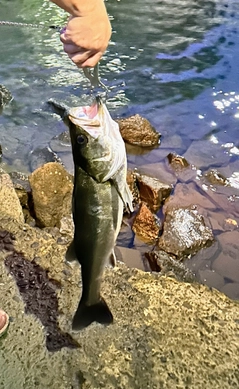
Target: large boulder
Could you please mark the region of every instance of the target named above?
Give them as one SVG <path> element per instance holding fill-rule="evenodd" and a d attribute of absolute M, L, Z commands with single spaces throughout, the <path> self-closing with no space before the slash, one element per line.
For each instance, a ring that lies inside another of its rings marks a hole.
<path fill-rule="evenodd" d="M 34 205 L 34 209 L 38 226 L 43 227 L 60 227 L 60 222 L 63 217 L 71 214 L 71 203 L 73 187 L 72 177 L 65 169 L 62 165 L 56 162 L 50 162 L 40 167 L 29 176 L 29 180 L 32 191 Z"/>
<path fill-rule="evenodd" d="M 0 238 L 2 245 L 0 252 L 0 284 L 1 308 L 7 311 L 11 319 L 7 335 L 0 340 L 0 383 L 4 389 L 30 389 L 34 388 L 69 389 L 128 389 L 163 388 L 168 389 L 185 388 L 210 389 L 239 387 L 238 354 L 238 335 L 239 331 L 238 304 L 217 291 L 196 283 L 182 283 L 173 279 L 128 268 L 119 262 L 115 269 L 106 268 L 102 285 L 102 293 L 114 314 L 114 324 L 107 327 L 94 323 L 81 332 L 72 332 L 71 328 L 72 318 L 81 294 L 80 269 L 77 262 L 68 265 L 64 262 L 65 246 L 57 244 L 52 237 L 42 230 L 19 224 L 11 218 L 3 218 L 0 213 Z M 23 282 L 18 279 L 24 273 L 21 269 L 16 273 L 16 267 L 28 262 L 26 275 L 33 278 L 36 270 L 39 289 L 29 279 L 29 288 L 22 288 Z M 27 304 L 34 291 L 36 297 L 33 304 L 40 300 L 42 309 L 45 309 L 45 317 L 40 317 L 37 310 Z M 63 345 L 57 342 L 57 335 L 66 337 Z M 51 352 L 47 347 L 47 338 L 51 343 Z M 15 282 L 17 273 L 18 280 L 19 288 Z M 6 245 L 6 230 L 10 232 L 7 237 Z M 53 332 L 49 335 L 49 326 Z"/>

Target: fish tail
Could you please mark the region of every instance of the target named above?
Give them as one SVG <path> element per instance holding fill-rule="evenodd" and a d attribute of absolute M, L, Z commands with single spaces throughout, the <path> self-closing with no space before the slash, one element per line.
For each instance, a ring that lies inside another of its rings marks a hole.
<path fill-rule="evenodd" d="M 82 301 L 80 301 L 79 305 L 73 319 L 72 328 L 74 330 L 80 330 L 88 326 L 93 322 L 95 321 L 101 324 L 108 325 L 112 323 L 113 321 L 113 316 L 107 304 L 103 298 L 101 298 L 99 302 L 93 305 L 88 306 Z"/>

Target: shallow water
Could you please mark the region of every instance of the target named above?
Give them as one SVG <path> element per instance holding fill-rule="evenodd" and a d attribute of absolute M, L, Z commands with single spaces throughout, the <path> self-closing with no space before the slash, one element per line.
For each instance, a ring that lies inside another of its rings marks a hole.
<path fill-rule="evenodd" d="M 193 269 L 200 280 L 223 291 L 233 298 L 239 298 L 239 140 L 238 131 L 239 109 L 239 86 L 238 82 L 239 50 L 238 28 L 239 14 L 239 4 L 237 0 L 194 1 L 190 0 L 170 1 L 137 0 L 132 2 L 110 0 L 106 3 L 113 25 L 112 41 L 101 63 L 100 71 L 103 82 L 109 87 L 108 106 L 113 116 L 121 117 L 139 113 L 148 118 L 157 130 L 163 134 L 160 147 L 148 152 L 128 147 L 129 168 L 143 167 L 156 176 L 163 168 L 168 176 L 172 175 L 165 159 L 169 151 L 185 156 L 196 168 L 191 175 L 178 177 L 174 191 L 184 206 L 196 202 L 207 223 L 213 227 L 216 242 L 210 249 L 203 251 L 188 261 L 189 267 Z M 37 150 L 47 147 L 51 139 L 66 129 L 60 118 L 50 112 L 45 103 L 50 97 L 63 100 L 68 104 L 80 105 L 88 100 L 90 91 L 88 83 L 63 52 L 58 32 L 47 27 L 51 25 L 64 26 L 66 19 L 65 13 L 50 2 L 24 0 L 23 2 L 0 0 L 1 20 L 41 23 L 41 29 L 0 26 L 0 83 L 9 88 L 14 98 L 0 117 L 0 143 L 3 149 L 3 164 L 11 165 L 11 169 L 29 172 L 32 168 L 32 155 L 38 156 Z M 222 187 L 210 184 L 204 177 L 204 173 L 213 168 L 217 168 L 229 179 L 232 187 Z M 125 225 L 119 238 L 119 245 L 145 250 L 145 246 L 127 232 Z M 63 158 L 68 170 L 72 168 L 71 154 L 66 145 Z"/>

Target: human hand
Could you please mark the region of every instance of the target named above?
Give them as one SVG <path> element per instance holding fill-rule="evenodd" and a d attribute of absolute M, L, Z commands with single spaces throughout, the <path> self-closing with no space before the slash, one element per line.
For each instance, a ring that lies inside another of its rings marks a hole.
<path fill-rule="evenodd" d="M 107 48 L 111 35 L 111 26 L 104 3 L 103 1 L 99 0 L 93 9 L 78 16 L 71 16 L 68 21 L 67 25 L 60 35 L 60 38 L 63 44 L 64 50 L 72 61 L 80 68 L 87 67 L 94 67 L 98 62 Z"/>

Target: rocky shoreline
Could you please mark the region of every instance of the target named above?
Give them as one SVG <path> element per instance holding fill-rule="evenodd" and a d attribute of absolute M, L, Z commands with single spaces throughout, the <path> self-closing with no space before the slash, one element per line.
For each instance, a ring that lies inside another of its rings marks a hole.
<path fill-rule="evenodd" d="M 80 333 L 71 332 L 71 321 L 80 296 L 80 269 L 77 263 L 69 264 L 65 263 L 64 257 L 72 232 L 69 219 L 66 229 L 62 228 L 62 221 L 67 219 L 68 206 L 58 208 L 61 219 L 50 219 L 47 202 L 41 202 L 53 225 L 43 228 L 43 218 L 23 215 L 24 204 L 29 206 L 29 201 L 24 200 L 23 192 L 28 188 L 27 183 L 21 192 L 19 180 L 17 195 L 9 175 L 1 173 L 0 206 L 0 282 L 1 308 L 8 312 L 11 322 L 7 334 L 0 339 L 0 388 L 60 388 L 64 389 L 133 388 L 137 389 L 154 388 L 235 388 L 239 386 L 238 353 L 238 332 L 239 328 L 238 303 L 230 300 L 220 292 L 197 283 L 179 282 L 174 278 L 181 273 L 178 268 L 171 274 L 160 255 L 156 258 L 156 262 L 163 270 L 162 274 L 148 273 L 128 267 L 118 261 L 116 269 L 106 268 L 103 283 L 103 294 L 112 309 L 115 319 L 114 325 L 103 327 L 95 323 Z M 62 166 L 54 163 L 41 167 L 42 173 L 37 181 L 44 185 L 43 176 L 46 180 L 49 198 L 60 195 L 54 192 L 53 177 L 61 184 L 58 190 L 65 193 L 66 204 L 70 199 L 64 186 L 71 192 L 72 184 L 67 172 L 63 173 Z M 33 187 L 33 181 L 40 171 L 35 171 L 29 181 Z M 180 280 L 185 280 L 185 271 L 183 267 Z M 32 304 L 36 300 L 40 302 L 40 306 Z M 24 220 L 31 220 L 29 225 Z M 42 196 L 46 196 L 42 189 Z"/>

